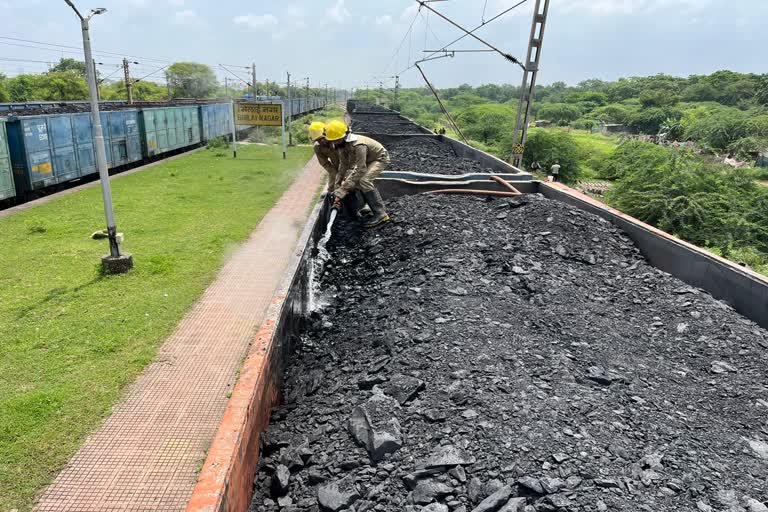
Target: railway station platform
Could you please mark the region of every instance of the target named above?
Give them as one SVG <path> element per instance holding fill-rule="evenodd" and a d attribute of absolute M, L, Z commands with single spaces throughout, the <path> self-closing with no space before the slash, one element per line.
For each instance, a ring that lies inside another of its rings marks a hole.
<path fill-rule="evenodd" d="M 90 437 L 42 496 L 36 508 L 39 512 L 184 511 L 236 380 L 239 368 L 261 323 L 285 272 L 296 255 L 297 243 L 325 174 L 314 157 L 248 239 L 227 261 L 214 281 L 161 347 L 155 360 L 129 388 L 112 413 Z"/>

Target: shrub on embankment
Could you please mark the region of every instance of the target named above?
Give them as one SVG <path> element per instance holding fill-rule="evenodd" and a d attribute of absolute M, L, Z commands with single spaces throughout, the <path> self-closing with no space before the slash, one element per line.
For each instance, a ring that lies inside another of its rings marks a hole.
<path fill-rule="evenodd" d="M 768 188 L 760 186 L 748 170 L 731 168 L 721 165 L 708 163 L 703 159 L 686 151 L 666 150 L 667 158 L 661 158 L 657 151 L 646 151 L 654 157 L 637 159 L 637 152 L 631 149 L 615 153 L 610 160 L 625 173 L 607 194 L 608 202 L 613 206 L 639 219 L 700 246 L 711 248 L 723 256 L 737 259 L 749 255 L 747 263 L 759 270 L 768 264 Z"/>

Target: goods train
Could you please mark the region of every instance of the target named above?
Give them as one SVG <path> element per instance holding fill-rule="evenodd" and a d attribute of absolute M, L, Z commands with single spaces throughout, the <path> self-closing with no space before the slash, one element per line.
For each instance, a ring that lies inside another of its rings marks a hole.
<path fill-rule="evenodd" d="M 90 112 L 86 104 L 77 102 L 67 103 L 36 102 L 24 104 L 0 104 L 0 130 L 0 204 L 26 200 L 34 195 L 97 173 Z M 101 116 L 109 170 L 120 170 L 165 157 L 230 134 L 232 110 L 230 102 L 214 101 L 201 103 L 159 104 L 145 103 L 130 105 L 119 102 L 105 102 Z M 295 99 L 285 110 L 293 116 L 324 108 L 325 102 L 320 99 Z"/>

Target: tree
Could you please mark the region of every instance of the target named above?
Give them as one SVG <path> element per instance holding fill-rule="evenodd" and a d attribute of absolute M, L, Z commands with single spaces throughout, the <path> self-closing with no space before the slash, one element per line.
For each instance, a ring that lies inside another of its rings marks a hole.
<path fill-rule="evenodd" d="M 179 62 L 171 65 L 168 69 L 167 74 L 167 78 L 171 88 L 173 98 L 204 98 L 209 97 L 218 89 L 218 83 L 215 75 L 209 66 L 202 64 L 190 62 Z"/>
<path fill-rule="evenodd" d="M 150 81 L 140 81 L 133 84 L 133 96 L 135 100 L 142 101 L 158 101 L 167 99 L 167 87 Z M 123 100 L 127 99 L 127 93 L 124 81 L 117 81 L 101 87 L 102 100 Z"/>
<path fill-rule="evenodd" d="M 679 119 L 683 117 L 682 111 L 672 108 L 645 108 L 631 115 L 627 124 L 630 129 L 637 133 L 652 134 L 658 134 L 663 124 L 670 119 Z"/>
<path fill-rule="evenodd" d="M 546 120 L 564 126 L 577 119 L 582 115 L 581 109 L 577 106 L 565 103 L 545 103 L 540 106 L 538 110 L 537 117 L 539 119 Z"/>
<path fill-rule="evenodd" d="M 52 101 L 70 101 L 87 99 L 89 94 L 88 87 L 84 78 L 73 71 L 56 72 L 50 71 L 42 81 L 42 94 L 45 100 Z"/>
<path fill-rule="evenodd" d="M 534 161 L 538 161 L 546 172 L 558 160 L 561 166 L 560 177 L 565 183 L 575 183 L 579 178 L 582 171 L 580 165 L 582 158 L 582 153 L 578 145 L 570 135 L 561 131 L 539 129 L 531 132 L 525 148 L 524 159 L 524 168 L 529 168 Z M 505 147 L 508 153 L 502 156 L 509 158 L 513 142 L 511 133 L 505 143 Z"/>
<path fill-rule="evenodd" d="M 469 138 L 480 141 L 484 144 L 494 144 L 499 142 L 504 134 L 509 131 L 514 125 L 516 117 L 515 113 L 508 107 L 501 105 L 478 105 L 467 108 L 457 116 L 457 122 Z"/>
<path fill-rule="evenodd" d="M 764 106 L 768 106 L 768 75 L 763 75 L 760 80 L 759 86 L 756 93 L 755 98 L 759 104 Z"/>
<path fill-rule="evenodd" d="M 78 61 L 72 58 L 61 58 L 59 62 L 49 70 L 50 73 L 67 72 L 72 72 L 84 78 L 86 74 L 85 66 L 85 62 Z"/>
<path fill-rule="evenodd" d="M 675 105 L 679 102 L 680 98 L 676 95 L 667 90 L 643 90 L 639 96 L 639 100 L 644 107 L 667 107 Z"/>

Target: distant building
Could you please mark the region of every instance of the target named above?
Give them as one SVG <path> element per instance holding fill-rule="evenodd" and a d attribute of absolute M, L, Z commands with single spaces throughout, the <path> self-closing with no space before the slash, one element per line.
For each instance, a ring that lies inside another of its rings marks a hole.
<path fill-rule="evenodd" d="M 596 126 L 592 128 L 591 132 L 594 133 L 617 134 L 624 133 L 628 130 L 624 124 L 611 123 L 607 123 L 600 121 Z"/>
<path fill-rule="evenodd" d="M 546 120 L 538 120 L 531 123 L 532 128 L 533 127 L 544 128 L 548 128 L 552 126 L 554 124 L 550 121 Z"/>

